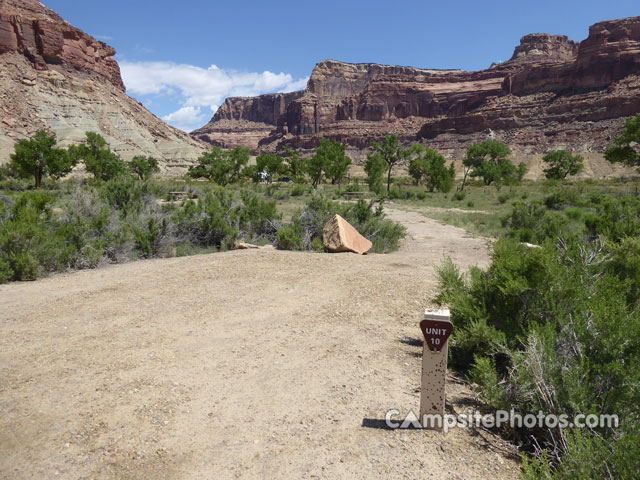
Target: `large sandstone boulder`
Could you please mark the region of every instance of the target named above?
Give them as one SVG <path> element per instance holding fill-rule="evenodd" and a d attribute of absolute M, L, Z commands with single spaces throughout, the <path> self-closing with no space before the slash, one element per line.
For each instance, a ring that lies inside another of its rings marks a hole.
<path fill-rule="evenodd" d="M 372 247 L 372 243 L 358 232 L 355 228 L 339 215 L 336 215 L 328 221 L 323 230 L 323 244 L 326 249 L 331 252 L 351 252 L 359 254 L 366 254 Z"/>

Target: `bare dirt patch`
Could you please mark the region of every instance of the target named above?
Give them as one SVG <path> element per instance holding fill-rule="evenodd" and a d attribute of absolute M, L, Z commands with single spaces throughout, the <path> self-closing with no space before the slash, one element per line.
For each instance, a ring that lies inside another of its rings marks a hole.
<path fill-rule="evenodd" d="M 0 477 L 7 478 L 472 478 L 515 479 L 520 469 L 516 449 L 487 431 L 456 430 L 444 435 L 430 431 L 392 431 L 382 428 L 386 410 L 418 410 L 421 343 L 418 325 L 423 309 L 431 303 L 437 286 L 433 269 L 448 254 L 461 266 L 488 263 L 485 241 L 415 213 L 389 210 L 391 217 L 408 225 L 409 237 L 399 252 L 388 255 L 372 255 L 295 253 L 263 249 L 140 262 L 51 277 L 35 282 L 0 286 Z M 447 385 L 449 409 L 462 411 L 475 400 L 467 385 L 451 375 Z"/>

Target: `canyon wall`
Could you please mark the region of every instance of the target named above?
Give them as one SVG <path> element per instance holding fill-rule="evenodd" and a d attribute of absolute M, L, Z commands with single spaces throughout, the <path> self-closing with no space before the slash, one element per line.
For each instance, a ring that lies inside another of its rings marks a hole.
<path fill-rule="evenodd" d="M 162 170 L 167 173 L 179 173 L 189 166 L 208 148 L 206 144 L 166 124 L 152 114 L 137 101 L 126 95 L 118 64 L 114 59 L 115 49 L 72 26 L 36 0 L 0 0 L 0 164 L 7 161 L 16 141 L 31 136 L 38 130 L 43 129 L 55 134 L 62 146 L 81 141 L 88 130 L 102 134 L 113 150 L 127 160 L 136 155 L 152 156 L 158 159 Z"/>
<path fill-rule="evenodd" d="M 270 95 L 253 99 L 228 99 L 208 124 L 192 133 L 205 141 L 228 147 L 241 144 L 259 151 L 274 151 L 285 145 L 305 149 L 314 148 L 322 135 L 348 143 L 351 150 L 364 150 L 387 133 L 395 133 L 406 143 L 422 141 L 440 149 L 449 156 L 461 156 L 470 143 L 488 138 L 506 141 L 516 153 L 539 154 L 554 148 L 565 148 L 586 152 L 601 152 L 621 129 L 626 118 L 640 112 L 640 17 L 598 23 L 590 28 L 589 37 L 579 44 L 562 35 L 532 34 L 523 37 L 510 60 L 481 71 L 435 70 L 372 64 L 350 64 L 329 60 L 317 64 L 304 91 L 291 94 L 290 101 L 278 103 L 278 108 L 255 109 L 255 104 L 271 104 Z"/>

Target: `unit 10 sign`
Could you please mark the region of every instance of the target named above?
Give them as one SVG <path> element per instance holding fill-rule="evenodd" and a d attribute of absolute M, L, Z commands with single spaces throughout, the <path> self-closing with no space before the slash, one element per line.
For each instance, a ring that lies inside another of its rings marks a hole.
<path fill-rule="evenodd" d="M 437 320 L 425 319 L 420 322 L 420 327 L 423 333 L 427 345 L 430 351 L 435 352 L 440 352 L 440 351 L 447 341 L 453 330 L 453 324 L 448 320 Z"/>

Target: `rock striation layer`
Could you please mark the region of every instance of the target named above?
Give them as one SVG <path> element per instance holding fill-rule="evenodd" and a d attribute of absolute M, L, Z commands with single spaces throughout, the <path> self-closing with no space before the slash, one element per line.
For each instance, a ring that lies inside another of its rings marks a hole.
<path fill-rule="evenodd" d="M 470 143 L 487 138 L 495 138 L 507 142 L 517 154 L 539 154 L 554 148 L 566 148 L 586 152 L 601 152 L 622 127 L 626 118 L 640 112 L 640 17 L 600 22 L 591 27 L 589 37 L 580 44 L 560 35 L 534 34 L 524 36 L 510 60 L 481 71 L 433 70 L 372 64 L 350 64 L 329 60 L 317 64 L 304 91 L 291 94 L 272 108 L 273 95 L 250 99 L 228 99 L 208 124 L 193 133 L 200 139 L 227 147 L 243 145 L 262 151 L 278 150 L 283 144 L 307 150 L 317 145 L 322 135 L 348 143 L 353 158 L 387 133 L 396 133 L 405 143 L 421 140 L 451 156 L 459 157 Z"/>
<path fill-rule="evenodd" d="M 82 140 L 86 131 L 92 131 L 102 134 L 113 149 L 127 160 L 138 154 L 155 156 L 159 161 L 164 172 L 180 171 L 190 164 L 207 148 L 205 144 L 182 132 L 167 125 L 126 94 L 119 67 L 114 58 L 115 50 L 67 23 L 55 13 L 36 0 L 0 0 L 0 162 L 7 161 L 16 141 L 30 136 L 40 128 L 55 133 L 60 143 L 64 145 Z"/>

